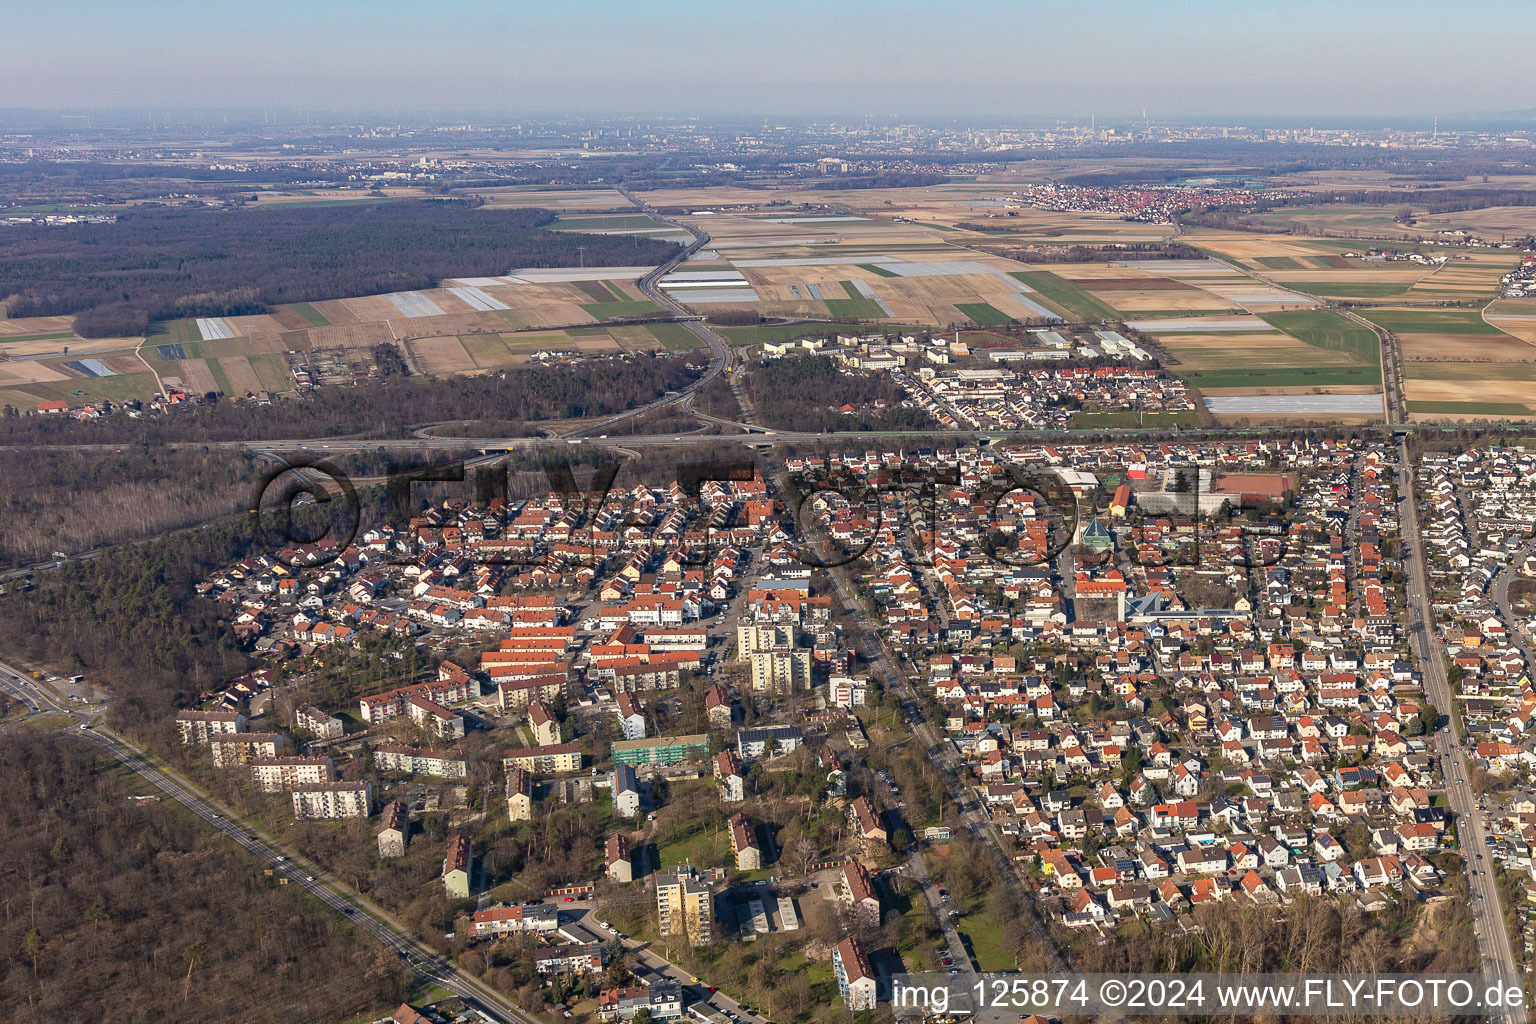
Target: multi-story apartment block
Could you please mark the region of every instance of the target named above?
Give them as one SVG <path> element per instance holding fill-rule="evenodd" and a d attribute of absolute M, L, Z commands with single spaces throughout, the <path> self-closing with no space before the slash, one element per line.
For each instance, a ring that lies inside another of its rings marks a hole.
<path fill-rule="evenodd" d="M 658 874 L 656 896 L 661 934 L 686 937 L 691 945 L 704 945 L 712 941 L 713 927 L 713 899 L 710 887 L 694 869 L 686 865 Z"/>
<path fill-rule="evenodd" d="M 614 812 L 621 817 L 636 817 L 641 813 L 642 807 L 638 778 L 633 767 L 623 764 L 619 764 L 614 767 L 612 778 L 612 789 Z"/>
<path fill-rule="evenodd" d="M 555 906 L 542 904 L 530 906 L 498 906 L 475 911 L 471 920 L 471 934 L 477 937 L 495 936 L 522 933 L 549 933 L 557 930 L 559 912 Z"/>
<path fill-rule="evenodd" d="M 803 731 L 797 726 L 769 726 L 760 728 L 742 730 L 738 735 L 738 755 L 744 759 L 754 759 L 769 755 L 776 756 L 791 752 L 799 747 L 803 741 Z"/>
<path fill-rule="evenodd" d="M 745 774 L 739 758 L 732 750 L 722 750 L 714 758 L 714 770 L 722 801 L 727 802 L 742 802 L 745 798 Z"/>
<path fill-rule="evenodd" d="M 527 710 L 527 720 L 533 731 L 536 746 L 555 746 L 562 741 L 560 726 L 549 706 L 543 700 L 537 700 L 530 703 Z"/>
<path fill-rule="evenodd" d="M 467 760 L 461 756 L 452 753 L 384 743 L 374 748 L 373 757 L 375 767 L 382 770 L 449 778 L 464 778 L 467 774 Z"/>
<path fill-rule="evenodd" d="M 525 821 L 533 819 L 533 777 L 528 771 L 518 768 L 512 768 L 506 772 L 506 793 L 509 821 Z"/>
<path fill-rule="evenodd" d="M 340 739 L 344 733 L 344 725 L 340 719 L 330 715 L 312 705 L 305 705 L 298 708 L 295 713 L 295 727 L 318 740 Z"/>
<path fill-rule="evenodd" d="M 372 797 L 371 784 L 366 781 L 352 782 L 331 782 L 296 785 L 290 790 L 295 816 L 302 819 L 316 818 L 327 819 L 335 818 L 368 817 L 372 809 Z"/>
<path fill-rule="evenodd" d="M 877 991 L 877 982 L 866 955 L 855 938 L 849 936 L 836 945 L 833 955 L 834 971 L 842 997 L 849 1011 L 871 1010 L 876 1007 Z"/>
<path fill-rule="evenodd" d="M 608 838 L 605 850 L 605 869 L 610 880 L 621 883 L 630 883 L 633 879 L 633 866 L 629 841 L 625 835 L 615 832 Z"/>
<path fill-rule="evenodd" d="M 673 764 L 704 757 L 708 754 L 709 740 L 708 734 L 692 734 L 672 737 L 648 737 L 639 739 L 614 741 L 611 746 L 611 756 L 614 763 L 635 766 L 646 765 Z"/>
<path fill-rule="evenodd" d="M 232 712 L 181 710 L 175 718 L 181 741 L 185 744 L 192 743 L 207 743 L 212 736 L 246 732 L 246 720 L 243 714 Z"/>
<path fill-rule="evenodd" d="M 262 792 L 271 793 L 286 791 L 297 785 L 331 782 L 334 778 L 334 769 L 331 758 L 286 757 L 263 758 L 254 758 L 249 762 L 256 785 Z"/>
<path fill-rule="evenodd" d="M 407 713 L 411 700 L 420 696 L 440 705 L 465 702 L 479 695 L 479 684 L 466 674 L 398 688 L 390 691 L 363 697 L 359 701 L 360 715 L 365 722 L 376 724 Z"/>
<path fill-rule="evenodd" d="M 404 801 L 396 800 L 386 806 L 381 813 L 381 826 L 377 834 L 379 856 L 387 858 L 403 857 L 408 847 L 411 825 L 408 805 Z"/>
<path fill-rule="evenodd" d="M 470 841 L 466 836 L 456 835 L 448 840 L 441 875 L 446 894 L 451 898 L 468 898 L 471 892 L 472 849 Z"/>
<path fill-rule="evenodd" d="M 638 700 L 628 692 L 617 695 L 617 713 L 624 738 L 630 740 L 645 738 L 647 728 L 645 717 Z"/>
<path fill-rule="evenodd" d="M 214 765 L 218 767 L 228 767 L 248 764 L 259 758 L 277 758 L 288 746 L 288 740 L 285 735 L 273 732 L 241 732 L 212 735 L 207 741 Z"/>
<path fill-rule="evenodd" d="M 582 763 L 582 755 L 579 747 L 574 743 L 526 748 L 509 749 L 504 752 L 503 769 L 517 768 L 537 774 L 555 774 L 580 770 Z"/>
<path fill-rule="evenodd" d="M 465 731 L 465 720 L 462 715 L 431 699 L 421 696 L 411 697 L 407 705 L 407 713 L 413 722 L 429 735 L 441 740 L 452 741 L 463 738 Z"/>
<path fill-rule="evenodd" d="M 738 871 L 752 871 L 762 868 L 762 855 L 753 824 L 742 813 L 736 813 L 729 818 L 729 828 L 732 851 Z"/>

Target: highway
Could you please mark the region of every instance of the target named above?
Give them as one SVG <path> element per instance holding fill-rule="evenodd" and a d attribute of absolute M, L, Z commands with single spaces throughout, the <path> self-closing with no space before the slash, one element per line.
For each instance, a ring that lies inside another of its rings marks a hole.
<path fill-rule="evenodd" d="M 1472 789 L 1463 745 L 1454 731 L 1455 697 L 1447 679 L 1443 656 L 1435 635 L 1432 596 L 1427 579 L 1424 542 L 1419 531 L 1413 476 L 1406 439 L 1398 440 L 1400 523 L 1401 533 L 1409 542 L 1407 593 L 1410 622 L 1410 638 L 1423 675 L 1426 692 L 1446 721 L 1433 735 L 1434 751 L 1441 761 L 1447 798 L 1457 823 L 1457 835 L 1472 903 L 1473 927 L 1482 972 L 1507 984 L 1519 984 L 1520 978 L 1492 871 L 1493 861 L 1488 848 L 1487 829 Z M 1525 1024 L 1524 1008 L 1509 1008 L 1490 1014 L 1490 1019 L 1511 1024 Z"/>
<path fill-rule="evenodd" d="M 653 303 L 677 316 L 681 325 L 699 338 L 711 352 L 711 365 L 703 375 L 687 387 L 649 403 L 590 424 L 585 424 L 560 436 L 564 438 L 578 438 L 603 433 L 614 425 L 655 410 L 681 404 L 693 415 L 718 425 L 748 430 L 747 425 L 699 413 L 692 408 L 692 398 L 731 365 L 731 346 L 727 340 L 705 325 L 703 320 L 660 288 L 658 282 L 708 243 L 709 235 L 692 225 L 662 216 L 626 189 L 619 187 L 618 191 L 641 211 L 656 220 L 676 227 L 689 233 L 693 240 L 670 259 L 637 280 L 638 287 Z"/>
<path fill-rule="evenodd" d="M 269 837 L 241 822 L 226 808 L 200 792 L 176 774 L 160 766 L 127 741 L 99 723 L 100 710 L 82 710 L 61 704 L 50 690 L 12 666 L 0 662 L 0 688 L 39 710 L 69 713 L 78 723 L 68 733 L 99 748 L 253 855 L 261 864 L 287 878 L 289 883 L 338 912 L 399 956 L 403 964 L 419 978 L 452 992 L 494 1020 L 516 1024 L 542 1024 L 478 980 L 460 971 L 449 959 L 426 947 L 382 910 L 314 864 L 285 849 Z"/>

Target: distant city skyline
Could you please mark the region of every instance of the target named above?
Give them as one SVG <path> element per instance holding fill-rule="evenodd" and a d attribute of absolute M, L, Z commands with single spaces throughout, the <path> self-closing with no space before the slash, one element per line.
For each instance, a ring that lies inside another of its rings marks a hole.
<path fill-rule="evenodd" d="M 1189 117 L 1428 117 L 1536 108 L 1536 74 L 1527 55 L 1529 6 L 1500 1 L 1453 9 L 1424 2 L 1230 4 L 1198 1 L 1166 6 L 1109 1 L 1088 5 L 980 0 L 958 5 L 853 2 L 717 5 L 688 0 L 652 5 L 405 2 L 302 4 L 287 0 L 235 8 L 169 0 L 129 6 L 93 0 L 66 0 L 12 10 L 0 94 L 7 107 L 211 106 L 593 113 L 892 118 L 1030 116 Z"/>

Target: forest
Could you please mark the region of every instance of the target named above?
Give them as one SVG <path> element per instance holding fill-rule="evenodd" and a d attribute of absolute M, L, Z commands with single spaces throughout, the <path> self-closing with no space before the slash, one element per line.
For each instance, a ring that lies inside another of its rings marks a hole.
<path fill-rule="evenodd" d="M 680 357 L 640 354 L 574 363 L 526 367 L 491 375 L 445 379 L 397 376 L 345 386 L 318 388 L 305 397 L 278 400 L 266 406 L 223 400 L 136 419 L 118 416 L 87 422 L 51 417 L 0 414 L 0 442 L 8 444 L 43 443 L 149 443 L 169 441 L 225 441 L 276 438 L 312 438 L 362 433 L 384 437 L 403 436 L 408 426 L 447 421 L 499 420 L 509 430 L 496 436 L 515 436 L 524 432 L 521 421 L 612 415 L 688 385 L 703 371 Z"/>
<path fill-rule="evenodd" d="M 8 907 L 0 926 L 0 999 L 5 1020 L 21 1024 L 70 1020 L 144 1024 L 168 1020 L 196 1024 L 333 1021 L 397 1006 L 407 992 L 397 959 L 370 939 L 354 937 L 348 924 L 328 910 L 306 905 L 261 873 L 257 864 L 178 806 L 158 800 L 133 801 L 137 786 L 98 751 L 69 737 L 18 733 L 0 745 L 0 854 Z"/>
<path fill-rule="evenodd" d="M 898 406 L 904 391 L 885 374 L 841 371 L 829 357 L 800 356 L 764 362 L 753 367 L 747 382 L 747 391 L 762 423 L 768 427 L 806 431 L 851 431 L 929 429 L 937 426 L 923 409 Z M 854 406 L 856 411 L 847 415 L 836 411 L 845 403 Z M 886 408 L 874 408 L 877 401 L 885 403 Z"/>
<path fill-rule="evenodd" d="M 249 666 L 225 620 L 228 611 L 196 595 L 195 585 L 214 569 L 245 556 L 256 546 L 247 522 L 240 519 L 115 550 L 109 556 L 76 563 L 40 574 L 32 590 L 9 587 L 0 600 L 0 648 L 26 662 L 45 664 L 62 671 L 86 673 L 116 695 L 111 707 L 114 724 L 139 732 L 165 721 L 202 691 L 242 674 Z"/>
<path fill-rule="evenodd" d="M 243 452 L 201 452 L 133 449 L 115 453 L 54 452 L 42 457 L 29 450 L 0 450 L 0 518 L 6 525 L 0 532 L 0 566 L 35 563 L 57 549 L 73 554 L 100 546 L 130 541 L 243 511 L 252 493 L 253 483 L 270 464 Z"/>
<path fill-rule="evenodd" d="M 84 337 L 143 335 L 152 320 L 261 313 L 271 305 L 433 287 L 444 277 L 505 275 L 512 267 L 572 265 L 582 246 L 586 265 L 629 265 L 662 263 L 677 250 L 676 244 L 631 236 L 597 236 L 547 231 L 556 214 L 542 210 L 483 210 L 468 200 L 421 200 L 265 209 L 142 208 L 120 213 L 115 222 L 63 226 L 15 225 L 0 234 L 0 294 L 11 317 L 78 314 L 74 329 Z"/>

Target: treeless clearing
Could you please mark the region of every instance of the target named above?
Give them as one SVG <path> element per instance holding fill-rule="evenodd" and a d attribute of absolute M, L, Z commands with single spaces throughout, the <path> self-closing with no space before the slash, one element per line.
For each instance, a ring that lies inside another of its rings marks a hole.
<path fill-rule="evenodd" d="M 388 325 L 382 322 L 372 322 L 314 328 L 308 331 L 311 345 L 316 348 L 371 348 L 376 345 L 390 343 L 394 340 Z"/>
<path fill-rule="evenodd" d="M 1150 310 L 1184 311 L 1193 310 L 1238 310 L 1238 306 L 1231 300 L 1213 292 L 1191 288 L 1184 290 L 1113 290 L 1107 291 L 1093 290 L 1096 296 L 1117 310 L 1128 313 Z"/>
<path fill-rule="evenodd" d="M 184 359 L 176 363 L 184 388 L 197 394 L 221 390 L 206 361 L 202 359 Z"/>
<path fill-rule="evenodd" d="M 356 323 L 360 320 L 351 310 L 347 304 L 348 300 L 327 300 L 313 303 L 313 308 L 334 326 L 344 326 Z M 373 319 L 384 319 L 382 315 Z"/>
<path fill-rule="evenodd" d="M 74 316 L 61 316 L 32 317 L 0 320 L 0 342 L 9 336 L 18 335 L 73 333 Z"/>
<path fill-rule="evenodd" d="M 224 317 L 225 321 L 236 335 L 247 336 L 259 333 L 266 334 L 274 334 L 286 329 L 282 322 L 273 315 L 262 314 L 258 315 Z M 299 326 L 304 326 L 302 318 L 298 318 L 300 322 Z"/>
<path fill-rule="evenodd" d="M 408 346 L 422 372 L 436 374 L 454 374 L 476 369 L 477 365 L 457 337 L 425 337 L 411 340 Z"/>
<path fill-rule="evenodd" d="M 1342 413 L 1279 413 L 1267 412 L 1257 417 L 1258 423 L 1268 423 L 1274 421 L 1298 426 L 1311 423 L 1352 425 L 1379 422 L 1383 417 L 1378 414 Z M 1255 419 L 1254 414 L 1213 414 L 1217 423 L 1225 425 L 1250 425 Z"/>
<path fill-rule="evenodd" d="M 406 339 L 491 332 L 496 333 L 506 329 L 507 323 L 494 311 L 480 312 L 463 312 L 436 316 L 394 319 L 386 326 L 386 334 L 392 328 L 395 338 Z"/>
<path fill-rule="evenodd" d="M 1518 381 L 1505 379 L 1440 381 L 1408 379 L 1404 382 L 1406 398 L 1410 401 L 1466 402 L 1487 403 L 1512 403 L 1536 409 L 1536 390 L 1530 381 Z M 1490 372 L 1495 375 L 1498 367 L 1490 366 Z"/>
<path fill-rule="evenodd" d="M 1302 367 L 1322 365 L 1352 366 L 1355 361 L 1345 352 L 1322 349 L 1280 332 L 1265 333 L 1205 335 L 1189 334 L 1169 334 L 1157 338 L 1157 344 L 1176 360 L 1179 368 L 1193 370 L 1216 370 L 1263 366 L 1280 367 Z"/>
<path fill-rule="evenodd" d="M 1381 388 L 1376 385 L 1261 385 L 1254 387 L 1228 388 L 1201 388 L 1201 393 L 1211 397 L 1243 396 L 1252 395 L 1300 395 L 1323 394 L 1337 395 L 1342 394 L 1381 394 Z"/>
<path fill-rule="evenodd" d="M 1501 317 L 1491 312 L 1485 315 L 1487 322 L 1507 333 L 1529 344 L 1536 345 L 1536 318 L 1530 319 L 1524 319 L 1508 317 Z M 1532 312 L 1524 315 L 1536 317 L 1536 307 Z"/>
<path fill-rule="evenodd" d="M 218 365 L 223 372 L 230 385 L 231 393 L 235 395 L 242 395 L 248 392 L 259 393 L 265 390 L 265 386 L 247 358 L 241 357 L 227 357 L 218 359 Z"/>
<path fill-rule="evenodd" d="M 1508 335 L 1488 335 L 1411 333 L 1396 335 L 1402 357 L 1406 360 L 1494 361 L 1523 362 L 1536 359 L 1536 347 Z"/>
<path fill-rule="evenodd" d="M 34 360 L 9 360 L 0 362 L 0 381 L 7 385 L 48 382 L 71 379 L 67 375 Z"/>

